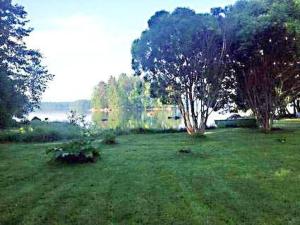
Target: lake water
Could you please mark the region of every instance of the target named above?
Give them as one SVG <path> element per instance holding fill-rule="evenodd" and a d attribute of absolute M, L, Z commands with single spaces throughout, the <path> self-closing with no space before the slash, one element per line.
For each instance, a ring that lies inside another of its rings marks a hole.
<path fill-rule="evenodd" d="M 181 118 L 177 119 L 173 118 L 176 116 L 180 116 L 178 112 L 175 108 L 168 108 L 166 109 L 160 109 L 148 111 L 134 110 L 115 110 L 111 112 L 99 112 L 89 113 L 85 114 L 87 122 L 91 122 L 97 125 L 102 128 L 142 128 L 164 129 L 173 128 L 184 128 L 184 124 Z M 38 111 L 29 114 L 28 119 L 31 120 L 34 116 L 38 117 L 43 120 L 48 117 L 48 121 L 67 121 L 68 112 L 63 111 L 51 112 L 47 112 Z M 208 125 L 211 126 L 215 125 L 214 120 L 219 119 L 226 119 L 230 114 L 222 114 L 215 112 L 210 115 L 208 122 Z"/>
<path fill-rule="evenodd" d="M 33 112 L 28 115 L 28 118 L 30 121 L 33 117 L 37 117 L 43 120 L 45 120 L 45 118 L 48 118 L 48 121 L 54 122 L 55 121 L 63 122 L 68 121 L 68 116 L 69 112 L 65 111 L 48 111 L 50 112 L 42 111 L 36 111 L 38 112 Z M 91 122 L 92 113 L 87 113 L 86 115 L 85 113 L 86 119 L 89 122 Z"/>

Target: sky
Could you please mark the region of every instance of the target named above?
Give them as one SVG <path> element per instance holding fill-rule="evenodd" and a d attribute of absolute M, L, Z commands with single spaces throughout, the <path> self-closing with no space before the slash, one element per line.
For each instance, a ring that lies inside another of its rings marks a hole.
<path fill-rule="evenodd" d="M 49 87 L 44 94 L 42 100 L 45 101 L 72 101 L 80 99 L 90 99 L 94 86 L 100 81 L 106 81 L 111 75 L 116 76 L 122 73 L 132 74 L 131 65 L 131 57 L 130 50 L 132 41 L 140 36 L 141 32 L 147 28 L 147 21 L 155 12 L 163 9 L 168 11 L 172 11 L 177 7 L 187 7 L 193 9 L 197 12 L 209 12 L 210 8 L 232 4 L 236 0 L 15 0 L 14 2 L 25 7 L 25 9 L 28 13 L 29 25 L 35 29 L 26 40 L 29 47 L 40 50 L 44 57 L 43 63 L 47 66 L 49 72 L 55 75 L 54 80 L 49 83 Z"/>

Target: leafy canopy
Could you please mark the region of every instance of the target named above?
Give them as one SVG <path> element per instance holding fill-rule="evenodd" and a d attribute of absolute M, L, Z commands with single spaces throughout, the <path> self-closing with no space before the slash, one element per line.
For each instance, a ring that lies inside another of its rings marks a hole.
<path fill-rule="evenodd" d="M 0 112 L 2 112 L 0 118 L 0 128 L 6 126 L 8 122 L 13 116 L 20 117 L 39 105 L 42 93 L 46 90 L 48 80 L 53 80 L 53 75 L 49 74 L 45 66 L 42 65 L 42 56 L 40 52 L 28 48 L 24 40 L 31 33 L 32 29 L 27 27 L 28 20 L 26 20 L 27 14 L 23 7 L 17 4 L 13 4 L 11 0 L 1 0 L 0 4 L 0 80 L 2 85 L 0 99 Z"/>
<path fill-rule="evenodd" d="M 226 78 L 228 74 L 225 62 L 229 59 L 226 55 L 226 36 L 223 21 L 223 17 L 215 10 L 213 14 L 197 14 L 192 10 L 185 8 L 178 8 L 173 12 L 159 11 L 152 16 L 148 22 L 148 29 L 143 32 L 140 38 L 134 41 L 132 47 L 132 67 L 137 75 L 142 75 L 146 81 L 150 82 L 152 95 L 156 97 L 160 97 L 164 103 L 176 103 L 179 107 L 183 116 L 187 128 L 190 133 L 197 132 L 200 128 L 202 133 L 211 110 L 220 109 L 223 105 L 224 99 L 228 94 L 225 87 L 228 83 Z"/>

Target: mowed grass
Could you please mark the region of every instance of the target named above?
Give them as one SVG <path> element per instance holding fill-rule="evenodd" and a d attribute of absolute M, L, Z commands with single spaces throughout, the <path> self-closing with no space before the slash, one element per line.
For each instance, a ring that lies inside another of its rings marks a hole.
<path fill-rule="evenodd" d="M 209 224 L 213 225 L 226 224 L 238 225 L 245 224 L 258 225 L 262 224 L 295 225 L 300 224 L 300 120 L 277 122 L 276 126 L 285 128 L 270 134 L 264 134 L 254 129 L 218 129 L 209 131 L 205 138 L 192 138 L 183 133 L 167 134 L 144 134 L 126 135 L 118 137 L 118 145 L 101 145 L 102 159 L 95 164 L 73 165 L 61 165 L 49 162 L 49 156 L 45 155 L 45 150 L 54 144 L 12 144 L 0 145 L 0 225 L 16 224 L 37 225 L 55 224 L 60 225 L 134 224 Z M 193 154 L 180 154 L 176 152 L 182 147 L 191 148 Z"/>

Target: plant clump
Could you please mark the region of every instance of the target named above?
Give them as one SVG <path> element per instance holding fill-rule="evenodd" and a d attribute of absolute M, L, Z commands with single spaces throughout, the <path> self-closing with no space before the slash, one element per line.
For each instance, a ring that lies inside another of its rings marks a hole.
<path fill-rule="evenodd" d="M 69 163 L 83 163 L 96 162 L 99 157 L 100 157 L 100 153 L 98 149 L 92 145 L 93 144 L 89 141 L 83 140 L 79 141 L 74 141 L 67 143 L 60 145 L 62 146 L 52 148 L 47 151 L 47 155 L 49 153 L 53 154 L 53 159 L 56 161 L 64 162 Z"/>
<path fill-rule="evenodd" d="M 178 151 L 180 153 L 188 154 L 192 153 L 192 150 L 189 148 L 183 148 Z"/>
<path fill-rule="evenodd" d="M 106 131 L 108 132 L 104 132 L 103 136 L 102 143 L 107 144 L 114 144 L 118 143 L 116 141 L 116 135 L 115 133 L 111 131 Z"/>

